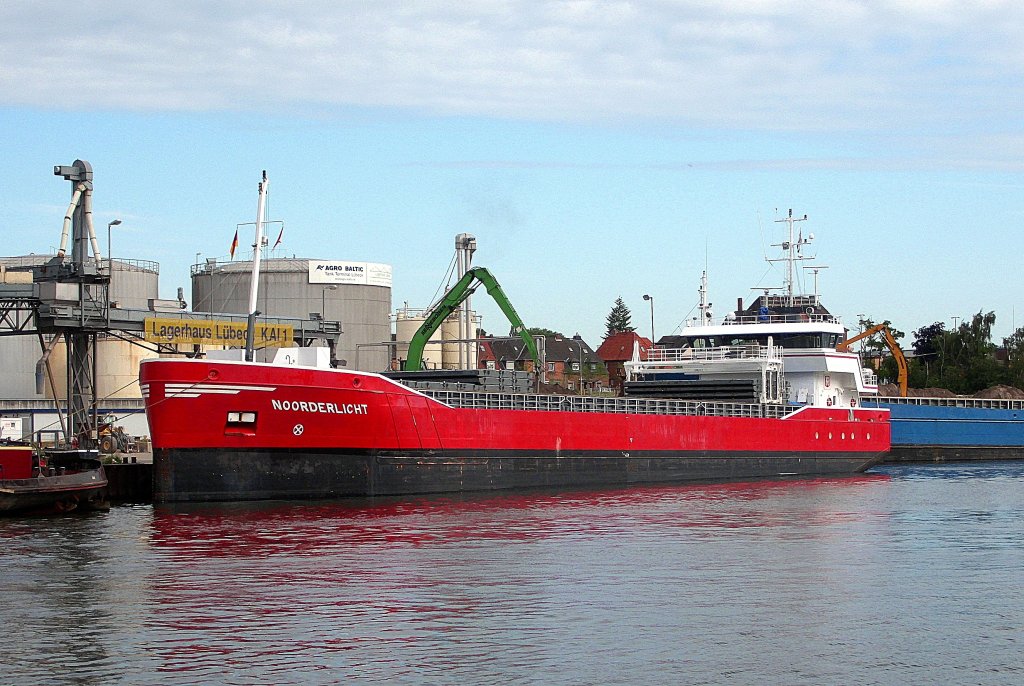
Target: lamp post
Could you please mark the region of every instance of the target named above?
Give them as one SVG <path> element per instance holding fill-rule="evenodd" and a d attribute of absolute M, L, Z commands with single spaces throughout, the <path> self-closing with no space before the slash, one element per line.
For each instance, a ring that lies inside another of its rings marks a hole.
<path fill-rule="evenodd" d="M 643 299 L 650 302 L 651 318 L 651 344 L 653 345 L 655 341 L 654 298 L 654 297 L 648 294 L 644 294 Z"/>
<path fill-rule="evenodd" d="M 122 224 L 122 220 L 118 219 L 114 219 L 108 223 L 108 277 L 112 275 L 112 266 L 111 243 L 111 227 Z"/>
<path fill-rule="evenodd" d="M 323 320 L 326 320 L 326 293 L 329 289 L 330 291 L 337 290 L 337 285 L 330 285 L 322 288 L 322 303 L 321 316 Z"/>
<path fill-rule="evenodd" d="M 110 323 L 111 292 L 112 280 L 112 263 L 111 230 L 112 226 L 119 225 L 123 222 L 119 218 L 108 222 L 108 277 L 106 297 L 106 302 L 107 326 L 109 329 Z"/>

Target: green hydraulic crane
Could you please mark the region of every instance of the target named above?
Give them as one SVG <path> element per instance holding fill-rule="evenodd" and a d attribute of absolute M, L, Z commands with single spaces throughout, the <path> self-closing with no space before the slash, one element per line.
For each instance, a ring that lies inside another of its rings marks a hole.
<path fill-rule="evenodd" d="M 519 335 L 524 341 L 537 369 L 540 365 L 539 354 L 535 342 L 495 278 L 484 267 L 476 267 L 468 270 L 462 277 L 427 314 L 423 323 L 415 333 L 410 342 L 408 356 L 403 366 L 403 371 L 419 371 L 422 366 L 423 351 L 430 338 L 446 318 L 452 314 L 481 284 L 506 316 L 512 326 L 512 335 Z"/>

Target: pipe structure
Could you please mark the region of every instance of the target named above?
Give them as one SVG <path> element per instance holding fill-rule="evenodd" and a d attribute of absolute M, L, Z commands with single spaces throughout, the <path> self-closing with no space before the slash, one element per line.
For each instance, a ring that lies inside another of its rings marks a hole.
<path fill-rule="evenodd" d="M 102 261 L 102 257 L 93 223 L 92 202 L 92 190 L 87 188 L 84 195 L 84 205 L 83 210 L 85 227 L 87 231 L 88 240 L 90 242 L 97 265 Z"/>
<path fill-rule="evenodd" d="M 63 226 L 57 257 L 63 258 L 66 253 L 66 248 L 72 225 L 73 215 L 78 206 L 82 195 L 85 191 L 87 187 L 84 183 L 78 183 L 75 187 L 71 201 L 65 216 Z"/>

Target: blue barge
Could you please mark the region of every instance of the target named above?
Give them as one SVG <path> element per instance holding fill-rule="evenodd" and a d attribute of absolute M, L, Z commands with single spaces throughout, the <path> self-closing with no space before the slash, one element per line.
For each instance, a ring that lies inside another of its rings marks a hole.
<path fill-rule="evenodd" d="M 891 451 L 887 461 L 946 461 L 1008 459 L 1024 459 L 1024 400 L 961 398 L 878 397 L 863 400 L 864 406 L 889 409 L 891 421 Z"/>

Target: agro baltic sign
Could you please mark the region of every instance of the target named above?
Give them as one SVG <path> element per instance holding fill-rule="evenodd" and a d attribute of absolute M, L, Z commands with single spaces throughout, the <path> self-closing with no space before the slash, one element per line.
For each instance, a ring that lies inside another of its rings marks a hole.
<path fill-rule="evenodd" d="M 329 261 L 309 260 L 309 283 L 324 284 L 342 284 L 365 285 L 392 287 L 392 269 L 391 265 L 376 263 L 340 261 Z"/>
<path fill-rule="evenodd" d="M 168 318 L 145 318 L 144 323 L 144 336 L 146 341 L 156 343 L 179 344 L 219 345 L 240 347 L 246 345 L 246 323 L 210 320 L 188 320 Z M 287 347 L 293 345 L 294 329 L 289 325 L 277 325 L 256 323 L 254 333 L 254 343 L 256 347 Z"/>

